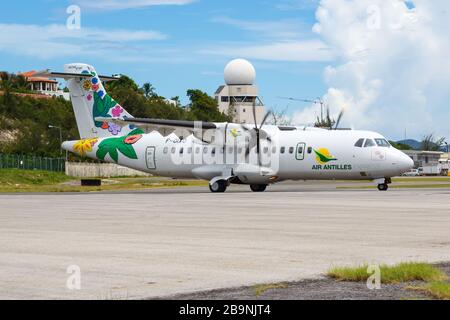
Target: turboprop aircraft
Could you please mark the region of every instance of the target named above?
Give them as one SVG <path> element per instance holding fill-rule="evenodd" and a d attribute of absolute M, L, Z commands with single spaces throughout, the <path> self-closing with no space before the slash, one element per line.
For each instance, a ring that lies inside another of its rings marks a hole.
<path fill-rule="evenodd" d="M 40 72 L 40 76 L 65 79 L 70 92 L 72 103 L 81 140 L 63 142 L 63 149 L 87 157 L 117 164 L 156 175 L 177 178 L 196 178 L 209 181 L 210 190 L 215 193 L 224 192 L 232 184 L 246 184 L 255 192 L 264 192 L 269 185 L 288 180 L 366 180 L 374 182 L 380 191 L 387 191 L 391 178 L 408 171 L 413 167 L 413 162 L 407 155 L 391 146 L 383 136 L 375 132 L 351 130 L 339 130 L 337 126 L 328 130 L 308 127 L 266 125 L 270 112 L 261 123 L 249 124 L 199 122 L 134 118 L 106 92 L 102 82 L 118 80 L 113 77 L 99 76 L 92 66 L 77 63 L 65 65 L 64 73 Z"/>

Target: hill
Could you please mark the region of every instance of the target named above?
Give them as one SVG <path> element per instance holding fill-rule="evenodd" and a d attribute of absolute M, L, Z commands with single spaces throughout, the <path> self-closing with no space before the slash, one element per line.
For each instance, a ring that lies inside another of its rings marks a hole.
<path fill-rule="evenodd" d="M 409 146 L 411 149 L 415 150 L 419 150 L 421 147 L 421 142 L 418 141 L 413 139 L 407 139 L 405 140 L 397 141 L 398 144 L 401 144 Z"/>

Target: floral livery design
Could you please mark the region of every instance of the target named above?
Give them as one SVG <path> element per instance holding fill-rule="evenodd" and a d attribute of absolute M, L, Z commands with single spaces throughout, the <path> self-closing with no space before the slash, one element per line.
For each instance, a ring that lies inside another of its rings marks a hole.
<path fill-rule="evenodd" d="M 107 118 L 115 117 L 113 118 L 120 118 L 125 111 L 114 99 L 105 92 L 101 84 L 100 80 L 95 72 L 90 72 L 85 70 L 81 73 L 92 75 L 92 79 L 83 81 L 82 86 L 84 90 L 89 92 L 86 96 L 87 101 L 93 104 L 93 110 L 92 114 L 94 122 L 96 127 L 104 130 L 108 130 L 112 135 L 117 136 L 122 131 L 122 127 L 116 125 L 111 123 L 101 122 L 94 120 L 98 117 Z"/>
<path fill-rule="evenodd" d="M 108 154 L 116 163 L 118 162 L 119 152 L 129 159 L 139 159 L 133 146 L 136 143 L 142 138 L 142 134 L 144 134 L 144 131 L 140 129 L 136 129 L 126 136 L 115 138 L 108 138 L 102 141 L 99 146 L 97 153 L 97 158 L 101 160 L 105 160 L 105 158 Z"/>
<path fill-rule="evenodd" d="M 73 147 L 74 152 L 75 152 L 81 155 L 82 156 L 86 156 L 87 153 L 93 151 L 93 148 L 98 141 L 98 139 L 85 139 L 77 142 Z"/>

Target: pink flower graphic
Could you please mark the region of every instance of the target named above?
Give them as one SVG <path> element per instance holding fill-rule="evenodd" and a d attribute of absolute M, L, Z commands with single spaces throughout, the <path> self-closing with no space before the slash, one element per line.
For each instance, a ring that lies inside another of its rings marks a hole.
<path fill-rule="evenodd" d="M 124 110 L 120 105 L 116 105 L 112 110 L 112 116 L 115 118 L 119 118 L 124 111 Z"/>
<path fill-rule="evenodd" d="M 93 97 L 91 94 L 88 94 L 87 99 L 89 101 L 91 101 Z"/>

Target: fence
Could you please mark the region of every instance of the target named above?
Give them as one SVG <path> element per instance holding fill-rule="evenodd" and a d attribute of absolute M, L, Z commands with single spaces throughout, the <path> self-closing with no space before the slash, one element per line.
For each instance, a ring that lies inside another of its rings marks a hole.
<path fill-rule="evenodd" d="M 65 172 L 65 158 L 51 158 L 32 156 L 24 155 L 20 155 L 0 154 L 0 169 L 12 169 L 35 170 L 51 171 L 60 172 Z"/>

